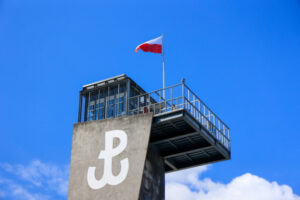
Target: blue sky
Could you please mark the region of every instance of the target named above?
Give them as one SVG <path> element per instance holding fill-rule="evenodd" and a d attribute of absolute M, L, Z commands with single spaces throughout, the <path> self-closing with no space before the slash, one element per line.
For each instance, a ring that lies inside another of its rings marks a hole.
<path fill-rule="evenodd" d="M 161 89 L 161 57 L 156 54 L 138 52 L 133 51 L 138 44 L 157 37 L 163 32 L 165 36 L 166 86 L 179 83 L 182 77 L 186 78 L 187 84 L 231 128 L 232 144 L 232 160 L 211 165 L 201 175 L 199 181 L 206 177 L 217 183 L 229 184 L 237 177 L 254 176 L 292 188 L 295 194 L 300 195 L 299 127 L 300 101 L 300 0 L 249 0 L 243 1 L 233 0 L 149 1 L 49 0 L 0 0 L 0 65 L 1 103 L 0 122 L 1 126 L 0 155 L 0 199 L 34 199 L 42 196 L 49 199 L 66 199 L 66 193 L 54 187 L 59 181 L 64 189 L 67 182 L 67 173 L 65 168 L 69 165 L 73 124 L 77 120 L 78 95 L 82 85 L 124 73 L 131 77 L 147 91 Z M 4 191 L 17 189 L 28 192 L 28 198 L 7 195 Z"/>

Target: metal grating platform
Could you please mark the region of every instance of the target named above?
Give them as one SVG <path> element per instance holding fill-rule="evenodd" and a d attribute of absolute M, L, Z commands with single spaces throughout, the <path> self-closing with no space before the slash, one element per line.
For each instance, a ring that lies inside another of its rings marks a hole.
<path fill-rule="evenodd" d="M 130 78 L 124 74 L 119 76 L 114 77 L 83 86 L 79 100 L 78 122 L 94 120 L 100 120 L 140 114 L 152 112 L 154 117 L 150 139 L 150 145 L 158 149 L 159 153 L 164 159 L 166 172 L 174 171 L 204 164 L 230 159 L 231 153 L 230 128 L 186 85 L 184 80 L 179 84 L 157 90 L 147 93 Z"/>
<path fill-rule="evenodd" d="M 183 109 L 181 109 L 155 117 L 154 118 L 151 132 L 150 145 L 156 147 L 165 161 L 165 171 L 169 172 L 214 162 L 230 159 L 230 151 L 225 147 L 215 138 L 209 134 L 208 130 L 199 123 L 187 112 Z"/>

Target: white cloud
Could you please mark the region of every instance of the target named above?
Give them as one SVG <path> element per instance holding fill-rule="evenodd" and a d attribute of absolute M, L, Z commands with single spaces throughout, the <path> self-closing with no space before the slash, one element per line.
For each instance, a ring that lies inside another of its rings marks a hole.
<path fill-rule="evenodd" d="M 210 165 L 204 165 L 206 166 L 202 166 L 179 171 L 178 172 L 170 173 L 166 174 L 166 181 L 169 182 L 175 182 L 179 183 L 192 184 L 198 182 L 198 179 L 203 172 L 207 171 L 210 167 Z"/>
<path fill-rule="evenodd" d="M 166 176 L 166 200 L 252 200 L 300 200 L 300 196 L 293 193 L 291 187 L 284 185 L 280 185 L 276 182 L 271 182 L 249 173 L 237 177 L 228 183 L 215 182 L 209 178 L 202 178 L 201 175 L 206 171 L 210 169 L 210 166 L 199 167 L 168 174 Z M 44 163 L 38 160 L 35 160 L 27 165 L 22 165 L 0 164 L 0 199 L 31 200 L 65 199 L 67 195 L 68 183 L 68 177 L 69 167 L 52 164 L 48 163 Z M 1 174 L 1 169 L 5 170 L 5 179 Z"/>
<path fill-rule="evenodd" d="M 17 165 L 3 164 L 2 166 L 5 171 L 14 174 L 19 177 L 19 178 L 29 182 L 35 186 L 38 187 L 47 187 L 52 190 L 56 191 L 58 194 L 65 195 L 67 194 L 68 184 L 68 174 L 69 168 L 70 167 L 66 166 L 61 167 L 53 164 L 47 163 L 42 163 L 42 162 L 38 160 L 34 160 L 28 165 L 27 166 L 23 165 Z"/>
<path fill-rule="evenodd" d="M 68 182 L 69 166 L 59 166 L 54 164 L 48 163 L 44 163 L 38 160 L 34 160 L 27 165 L 12 165 L 7 163 L 3 164 L 0 164 L 0 169 L 2 168 L 6 174 L 9 178 L 4 179 L 0 179 L 0 196 L 8 196 L 14 199 L 42 200 L 46 200 L 50 198 L 49 196 L 53 196 L 53 194 L 57 196 L 65 197 L 67 194 L 68 186 Z"/>
<path fill-rule="evenodd" d="M 198 168 L 167 174 L 166 179 L 166 200 L 242 200 L 240 199 L 247 200 L 300 200 L 300 197 L 293 193 L 291 187 L 284 185 L 280 185 L 276 182 L 270 182 L 260 177 L 247 173 L 238 177 L 234 178 L 231 182 L 227 184 L 215 182 L 208 178 L 202 179 L 200 177 L 203 172 L 209 168 L 207 167 L 198 167 Z"/>
<path fill-rule="evenodd" d="M 10 184 L 9 186 L 10 192 L 9 192 L 12 197 L 14 197 L 14 199 L 38 200 L 47 200 L 50 198 L 46 195 L 41 194 L 37 193 L 34 193 L 30 192 L 23 187 L 23 186 L 16 184 Z"/>
<path fill-rule="evenodd" d="M 18 184 L 13 181 L 14 180 L 6 179 L 0 179 L 0 199 L 4 199 L 25 200 L 46 200 L 50 199 L 49 196 L 38 192 L 31 192 L 26 189 L 24 185 Z"/>

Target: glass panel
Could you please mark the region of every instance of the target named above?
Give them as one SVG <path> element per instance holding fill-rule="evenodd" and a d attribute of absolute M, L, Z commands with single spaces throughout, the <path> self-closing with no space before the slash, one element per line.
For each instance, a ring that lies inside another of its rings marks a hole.
<path fill-rule="evenodd" d="M 93 120 L 97 119 L 95 117 L 95 106 L 98 95 L 98 91 L 92 91 L 94 92 L 90 92 L 88 96 L 88 101 L 89 99 L 88 106 L 88 116 L 87 120 Z"/>
<path fill-rule="evenodd" d="M 94 120 L 95 118 L 95 111 L 90 111 L 89 114 L 89 119 L 87 120 Z"/>
<path fill-rule="evenodd" d="M 118 107 L 119 111 L 119 115 L 124 115 L 125 113 L 125 102 L 121 103 L 119 103 L 119 109 Z"/>
<path fill-rule="evenodd" d="M 99 111 L 98 109 L 98 119 L 101 120 L 99 119 L 104 119 L 105 117 L 105 111 L 104 106 L 102 109 L 101 107 Z"/>
<path fill-rule="evenodd" d="M 115 105 L 113 104 L 114 105 L 109 105 L 108 116 L 108 118 L 114 117 L 115 115 Z"/>
<path fill-rule="evenodd" d="M 89 108 L 89 110 L 93 110 L 94 109 L 94 105 L 90 105 Z"/>

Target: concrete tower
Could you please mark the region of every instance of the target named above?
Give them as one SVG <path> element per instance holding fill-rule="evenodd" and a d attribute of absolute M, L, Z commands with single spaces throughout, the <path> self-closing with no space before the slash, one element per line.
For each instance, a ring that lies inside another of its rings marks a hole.
<path fill-rule="evenodd" d="M 179 84 L 147 93 L 125 74 L 83 86 L 80 96 L 79 103 L 78 123 L 74 124 L 73 134 L 69 188 L 69 200 L 152 200 L 163 200 L 165 196 L 165 182 L 164 177 L 165 173 L 219 161 L 230 159 L 230 131 L 227 125 L 198 98 L 183 81 Z"/>

